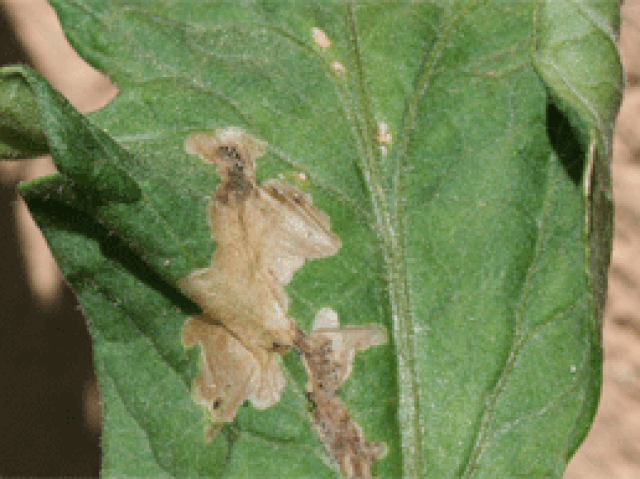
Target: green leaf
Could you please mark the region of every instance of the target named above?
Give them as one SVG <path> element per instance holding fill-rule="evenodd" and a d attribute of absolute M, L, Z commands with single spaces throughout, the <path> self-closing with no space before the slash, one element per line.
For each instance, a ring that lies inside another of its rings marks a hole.
<path fill-rule="evenodd" d="M 43 121 L 36 97 L 31 94 L 29 86 L 22 75 L 20 67 L 7 67 L 2 70 L 3 74 L 0 83 L 0 159 L 14 159 L 37 156 L 48 152 L 46 136 L 43 130 Z"/>
<path fill-rule="evenodd" d="M 185 351 L 180 342 L 182 323 L 196 308 L 175 289 L 176 280 L 209 263 L 214 247 L 206 221 L 206 205 L 219 180 L 210 168 L 184 152 L 184 139 L 190 132 L 239 125 L 270 144 L 257 170 L 262 179 L 298 171 L 310 177 L 314 204 L 327 213 L 344 246 L 335 257 L 306 263 L 288 287 L 290 314 L 307 331 L 316 312 L 327 305 L 338 311 L 343 324 L 383 323 L 392 334 L 390 344 L 360 353 L 340 395 L 370 442 L 386 442 L 389 453 L 373 467 L 376 477 L 559 477 L 590 426 L 599 395 L 601 362 L 599 324 L 611 237 L 610 190 L 607 161 L 621 82 L 616 46 L 618 1 L 462 2 L 237 2 L 54 0 L 66 33 L 81 55 L 112 78 L 120 89 L 119 97 L 87 122 L 30 72 L 22 72 L 43 113 L 45 134 L 61 174 L 20 186 L 90 321 L 104 409 L 104 476 L 333 477 L 339 475 L 310 426 L 303 367 L 295 354 L 283 357 L 289 381 L 282 401 L 264 412 L 243 405 L 235 423 L 224 428 L 211 443 L 204 442 L 205 414 L 190 398 L 190 385 L 197 372 L 197 351 Z M 326 49 L 314 42 L 312 28 L 322 28 L 332 43 Z M 378 135 L 379 123 L 387 124 L 392 140 Z M 22 88 L 19 102 L 35 102 Z"/>

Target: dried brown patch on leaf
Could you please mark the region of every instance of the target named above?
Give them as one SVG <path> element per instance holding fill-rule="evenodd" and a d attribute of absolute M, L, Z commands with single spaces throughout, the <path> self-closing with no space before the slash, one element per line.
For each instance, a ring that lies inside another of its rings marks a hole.
<path fill-rule="evenodd" d="M 337 390 L 351 374 L 353 360 L 357 351 L 363 351 L 373 346 L 385 344 L 387 340 L 385 328 L 375 324 L 360 327 L 348 326 L 341 330 L 337 313 L 327 307 L 317 313 L 312 333 L 308 336 L 301 335 L 296 345 L 302 353 L 309 378 L 307 386 L 307 397 L 314 407 L 312 418 L 314 426 L 330 455 L 338 464 L 343 474 L 350 478 L 370 478 L 373 463 L 386 454 L 386 446 L 382 444 L 368 444 L 361 428 L 351 417 L 342 401 L 337 394 Z"/>
<path fill-rule="evenodd" d="M 186 346 L 201 345 L 201 374 L 195 381 L 193 393 L 195 401 L 208 409 L 214 423 L 225 423 L 233 421 L 241 404 L 248 399 L 257 409 L 265 409 L 278 402 L 286 382 L 278 363 L 277 354 L 263 350 L 256 354 L 248 349 L 223 326 L 192 317 L 185 325 L 183 332 L 183 341 Z"/>
<path fill-rule="evenodd" d="M 210 229 L 218 244 L 209 267 L 195 271 L 181 282 L 181 286 L 202 308 L 204 314 L 187 322 L 183 330 L 183 342 L 187 347 L 198 344 L 202 346 L 201 371 L 194 387 L 194 399 L 208 408 L 215 423 L 233 421 L 240 405 L 247 399 L 257 408 L 266 408 L 278 402 L 285 384 L 278 362 L 278 355 L 291 347 L 298 333 L 298 328 L 288 315 L 288 299 L 283 288 L 307 259 L 333 256 L 341 246 L 340 240 L 330 230 L 329 217 L 312 205 L 311 197 L 291 185 L 273 179 L 258 185 L 255 178 L 256 160 L 266 152 L 267 145 L 238 127 L 217 130 L 216 135 L 204 134 L 191 135 L 186 141 L 186 151 L 200 155 L 205 162 L 215 165 L 222 180 L 208 208 Z"/>
<path fill-rule="evenodd" d="M 279 355 L 294 346 L 301 352 L 309 377 L 306 395 L 314 407 L 312 422 L 327 450 L 346 476 L 353 478 L 369 478 L 374 462 L 385 454 L 385 445 L 367 443 L 361 428 L 351 417 L 338 395 L 338 389 L 350 375 L 355 353 L 386 342 L 386 330 L 378 325 L 340 328 L 337 313 L 327 308 L 318 312 L 312 333 L 306 336 L 288 315 L 288 301 L 284 287 L 307 259 L 322 258 L 335 255 L 341 245 L 339 238 L 331 232 L 329 216 L 313 206 L 311 196 L 292 185 L 273 179 L 258 185 L 255 178 L 256 160 L 266 152 L 267 145 L 239 128 L 226 128 L 211 134 L 192 135 L 186 141 L 187 152 L 200 155 L 205 162 L 215 165 L 222 180 L 208 209 L 210 227 L 217 246 L 209 267 L 195 271 L 181 282 L 181 286 L 202 308 L 203 314 L 186 322 L 182 333 L 184 346 L 201 346 L 200 372 L 193 389 L 194 400 L 207 408 L 215 426 L 233 421 L 240 406 L 247 400 L 261 410 L 279 402 L 286 381 L 280 368 Z"/>

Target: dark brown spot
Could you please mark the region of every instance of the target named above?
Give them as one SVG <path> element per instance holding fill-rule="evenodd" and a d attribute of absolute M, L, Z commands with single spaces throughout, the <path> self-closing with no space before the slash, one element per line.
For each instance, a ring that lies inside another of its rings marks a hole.
<path fill-rule="evenodd" d="M 273 185 L 272 184 L 271 189 L 272 193 L 277 196 L 280 197 L 282 196 L 282 194 L 280 190 L 277 186 Z"/>
<path fill-rule="evenodd" d="M 219 153 L 229 162 L 233 164 L 234 169 L 239 169 L 239 171 L 243 171 L 243 165 L 245 161 L 236 147 L 227 145 L 223 145 L 218 148 Z"/>

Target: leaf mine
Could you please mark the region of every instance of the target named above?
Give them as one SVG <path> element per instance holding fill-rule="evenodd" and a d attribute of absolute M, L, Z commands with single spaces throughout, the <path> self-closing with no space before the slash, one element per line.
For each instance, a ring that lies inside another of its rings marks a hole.
<path fill-rule="evenodd" d="M 386 331 L 379 325 L 341 328 L 336 313 L 328 308 L 318 311 L 312 334 L 306 335 L 288 315 L 288 298 L 283 288 L 306 260 L 334 256 L 341 247 L 340 239 L 330 230 L 330 217 L 312 205 L 312 197 L 295 186 L 273 179 L 258 185 L 255 178 L 256 160 L 266 152 L 268 145 L 239 128 L 231 127 L 208 134 L 192 134 L 185 143 L 187 152 L 199 155 L 205 162 L 216 166 L 222 181 L 208 207 L 209 224 L 217 245 L 209 267 L 197 270 L 181 281 L 181 287 L 203 309 L 203 314 L 187 320 L 181 334 L 184 347 L 201 346 L 200 373 L 193 386 L 193 400 L 208 409 L 214 428 L 234 420 L 241 405 L 247 400 L 257 409 L 265 409 L 279 402 L 286 382 L 280 366 L 279 356 L 294 347 L 301 353 L 309 378 L 307 397 L 314 407 L 311 421 L 330 455 L 349 478 L 371 478 L 371 465 L 384 454 L 384 446 L 367 444 L 361 429 L 352 419 L 337 394 L 338 389 L 350 375 L 355 353 L 386 342 Z"/>
<path fill-rule="evenodd" d="M 356 352 L 365 350 L 373 346 L 384 345 L 387 341 L 386 331 L 381 325 L 373 324 L 360 327 L 350 326 L 341 329 L 337 313 L 328 307 L 317 312 L 312 332 L 309 336 L 302 335 L 296 345 L 303 355 L 303 361 L 309 377 L 306 393 L 308 399 L 314 406 L 312 423 L 331 457 L 338 463 L 343 474 L 350 478 L 370 478 L 372 465 L 386 454 L 386 447 L 383 443 L 369 444 L 366 440 L 361 428 L 350 416 L 344 404 L 337 394 L 338 389 L 351 374 L 352 365 Z"/>

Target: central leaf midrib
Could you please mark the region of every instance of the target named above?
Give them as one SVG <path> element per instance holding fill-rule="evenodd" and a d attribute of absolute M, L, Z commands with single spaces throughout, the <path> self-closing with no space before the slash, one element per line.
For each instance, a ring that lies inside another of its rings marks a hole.
<path fill-rule="evenodd" d="M 420 426 L 420 394 L 415 352 L 414 321 L 408 284 L 409 274 L 404 247 L 406 219 L 400 199 L 402 193 L 401 160 L 405 159 L 412 136 L 415 131 L 419 104 L 423 99 L 436 72 L 437 66 L 455 26 L 478 3 L 473 1 L 451 18 L 434 45 L 424 57 L 417 79 L 415 93 L 408 100 L 404 118 L 404 126 L 397 149 L 396 159 L 392 173 L 392 191 L 387 192 L 380 164 L 383 158 L 375 145 L 376 124 L 371 109 L 371 98 L 366 88 L 367 80 L 363 67 L 358 35 L 354 0 L 348 13 L 351 45 L 354 51 L 357 103 L 362 110 L 359 115 L 351 115 L 359 120 L 358 125 L 363 155 L 359 160 L 371 198 L 376 232 L 382 244 L 392 317 L 393 335 L 396 350 L 398 366 L 399 409 L 403 477 L 426 477 L 426 466 L 423 454 L 424 446 L 423 430 Z"/>
<path fill-rule="evenodd" d="M 382 157 L 375 145 L 374 135 L 377 127 L 371 108 L 371 98 L 366 88 L 367 82 L 362 61 L 357 24 L 355 2 L 351 2 L 348 12 L 348 24 L 351 46 L 354 52 L 357 104 L 361 111 L 350 116 L 356 120 L 361 148 L 360 166 L 371 198 L 376 233 L 381 242 L 386 272 L 392 318 L 393 335 L 398 361 L 399 408 L 403 477 L 422 477 L 424 470 L 422 462 L 422 435 L 419 422 L 419 394 L 417 386 L 415 363 L 415 351 L 412 337 L 413 325 L 407 291 L 407 269 L 401 237 L 401 218 L 394 214 L 385 187 L 384 177 L 380 168 Z"/>

